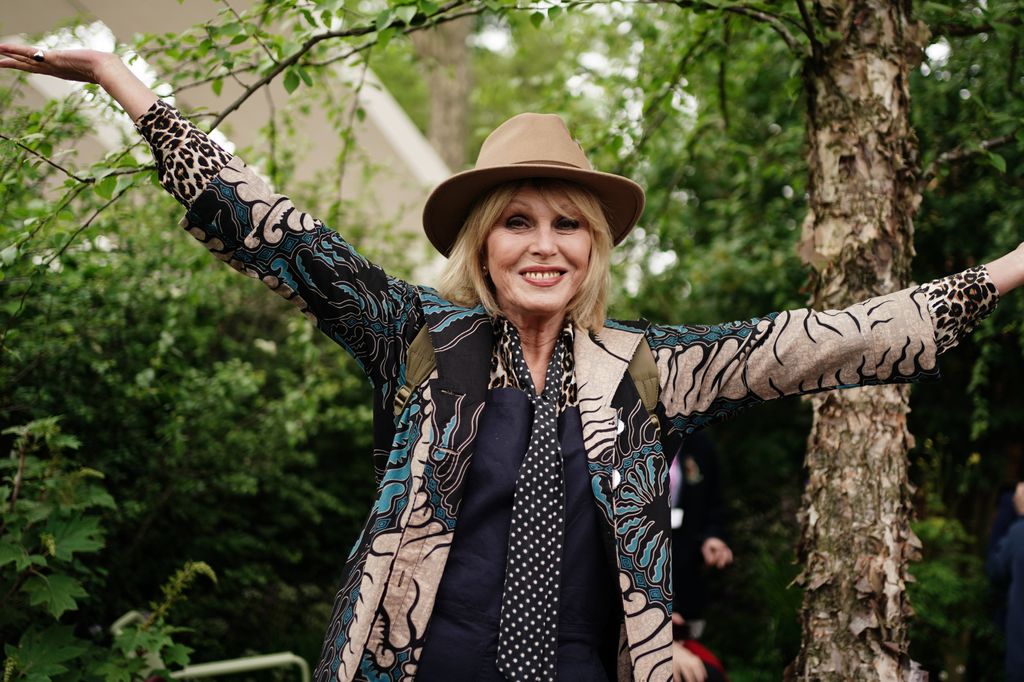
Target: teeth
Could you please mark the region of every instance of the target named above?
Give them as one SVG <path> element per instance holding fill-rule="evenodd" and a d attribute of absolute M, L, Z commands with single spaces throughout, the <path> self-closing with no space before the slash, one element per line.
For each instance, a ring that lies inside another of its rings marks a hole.
<path fill-rule="evenodd" d="M 536 272 L 532 271 L 530 272 L 523 273 L 523 276 L 529 279 L 544 280 L 550 280 L 559 277 L 562 273 L 555 271 Z"/>

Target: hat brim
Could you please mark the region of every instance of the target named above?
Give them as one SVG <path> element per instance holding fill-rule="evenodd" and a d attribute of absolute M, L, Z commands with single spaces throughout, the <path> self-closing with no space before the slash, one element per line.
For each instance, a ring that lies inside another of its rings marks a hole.
<path fill-rule="evenodd" d="M 505 182 L 535 178 L 567 180 L 581 185 L 592 191 L 604 207 L 611 230 L 613 244 L 619 244 L 639 220 L 645 206 L 645 195 L 640 185 L 622 176 L 568 166 L 548 164 L 515 164 L 503 166 L 468 170 L 452 176 L 436 187 L 427 200 L 423 212 L 423 225 L 428 239 L 441 254 L 448 257 L 472 207 L 487 191 Z"/>

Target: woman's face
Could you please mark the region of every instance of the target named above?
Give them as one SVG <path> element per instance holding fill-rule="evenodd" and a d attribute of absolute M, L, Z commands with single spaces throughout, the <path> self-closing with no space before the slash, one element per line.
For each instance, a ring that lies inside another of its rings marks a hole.
<path fill-rule="evenodd" d="M 567 200 L 559 200 L 560 209 L 552 207 L 535 187 L 525 187 L 518 191 L 492 227 L 485 244 L 484 262 L 495 288 L 496 300 L 504 315 L 519 327 L 546 322 L 561 324 L 570 302 L 587 274 L 591 249 L 591 229 Z"/>

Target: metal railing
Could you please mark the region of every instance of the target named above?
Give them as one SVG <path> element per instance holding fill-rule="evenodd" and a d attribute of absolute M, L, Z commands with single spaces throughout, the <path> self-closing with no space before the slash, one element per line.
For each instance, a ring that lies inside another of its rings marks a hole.
<path fill-rule="evenodd" d="M 282 652 L 273 654 L 255 656 L 191 665 L 179 671 L 172 672 L 171 677 L 175 679 L 192 679 L 218 676 L 290 666 L 298 666 L 302 682 L 310 682 L 310 670 L 306 661 L 300 657 L 290 652 Z"/>
<path fill-rule="evenodd" d="M 290 652 L 281 652 L 272 654 L 245 657 L 191 665 L 180 670 L 171 672 L 171 679 L 197 679 L 291 666 L 298 667 L 302 682 L 310 682 L 310 671 L 307 662 L 302 658 Z M 110 627 L 110 631 L 116 636 L 126 627 L 133 624 L 143 622 L 145 618 L 142 613 L 133 610 L 128 612 L 116 620 Z M 145 660 L 151 669 L 163 668 L 162 662 L 154 654 L 149 654 Z"/>

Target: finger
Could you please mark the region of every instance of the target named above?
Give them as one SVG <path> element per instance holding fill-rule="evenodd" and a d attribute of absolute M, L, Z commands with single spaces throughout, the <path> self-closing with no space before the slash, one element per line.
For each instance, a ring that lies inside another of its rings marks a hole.
<path fill-rule="evenodd" d="M 704 682 L 705 674 L 703 663 L 702 663 L 697 659 L 694 661 L 689 661 L 687 666 L 684 671 L 684 675 L 687 681 L 688 682 Z"/>
<path fill-rule="evenodd" d="M 1 50 L 0 49 L 0 53 L 6 58 L 23 63 L 28 65 L 37 64 L 37 61 L 23 55 L 15 53 L 8 53 Z"/>
<path fill-rule="evenodd" d="M 0 45 L 0 52 L 6 56 L 25 62 L 35 63 L 39 60 L 33 60 L 34 55 L 42 50 L 33 46 L 4 43 Z"/>
<path fill-rule="evenodd" d="M 8 68 L 32 73 L 33 72 L 38 72 L 38 70 L 32 62 L 27 63 L 13 58 L 8 57 L 0 59 L 0 68 Z"/>

